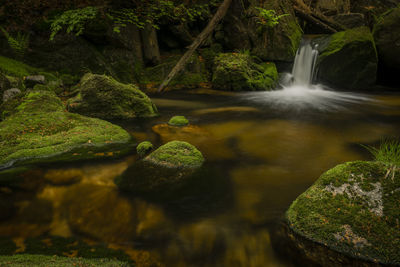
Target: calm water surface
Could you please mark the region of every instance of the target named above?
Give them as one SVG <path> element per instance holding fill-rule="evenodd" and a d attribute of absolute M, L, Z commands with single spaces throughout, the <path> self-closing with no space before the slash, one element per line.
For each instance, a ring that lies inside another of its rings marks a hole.
<path fill-rule="evenodd" d="M 137 159 L 134 152 L 121 160 L 82 163 L 42 168 L 35 172 L 41 184 L 26 185 L 25 189 L 10 191 L 6 188 L 1 188 L 1 196 L 12 200 L 15 210 L 12 216 L 0 221 L 0 236 L 11 237 L 22 247 L 24 238 L 35 236 L 50 235 L 67 237 L 76 236 L 95 242 L 106 243 L 110 247 L 123 249 L 141 266 L 151 265 L 180 266 L 294 266 L 288 255 L 281 255 L 275 231 L 291 202 L 304 191 L 326 170 L 345 161 L 371 159 L 360 144 L 377 144 L 383 137 L 400 136 L 400 96 L 391 94 L 381 95 L 353 95 L 312 92 L 309 96 L 293 93 L 257 93 L 237 94 L 194 91 L 189 93 L 171 93 L 153 97 L 161 116 L 147 121 L 117 122 L 140 141 L 151 140 L 156 146 L 171 140 L 187 141 L 198 147 L 207 160 L 203 170 L 202 180 L 195 186 L 185 188 L 173 199 L 161 203 L 119 193 L 112 181 Z M 185 115 L 192 124 L 182 128 L 169 127 L 165 124 L 172 115 Z"/>

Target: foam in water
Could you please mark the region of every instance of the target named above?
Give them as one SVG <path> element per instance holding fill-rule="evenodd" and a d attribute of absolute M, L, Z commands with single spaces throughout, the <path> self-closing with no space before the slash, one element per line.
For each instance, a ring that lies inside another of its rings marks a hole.
<path fill-rule="evenodd" d="M 274 107 L 283 108 L 293 108 L 297 109 L 310 108 L 321 110 L 335 110 L 343 108 L 347 104 L 363 102 L 370 99 L 360 94 L 340 92 L 336 92 L 320 84 L 313 84 L 315 77 L 318 54 L 317 45 L 313 46 L 310 39 L 303 39 L 297 52 L 291 74 L 287 73 L 283 74 L 280 83 L 283 89 L 274 91 L 247 93 L 245 99 Z"/>

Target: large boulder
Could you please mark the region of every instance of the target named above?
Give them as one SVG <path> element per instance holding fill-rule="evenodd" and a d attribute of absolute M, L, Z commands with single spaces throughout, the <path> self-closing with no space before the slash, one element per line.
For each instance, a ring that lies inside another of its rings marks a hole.
<path fill-rule="evenodd" d="M 259 64 L 255 63 L 251 56 L 246 53 L 221 53 L 214 59 L 214 69 L 212 81 L 213 89 L 233 91 L 240 91 L 247 90 L 251 91 L 258 90 L 268 90 L 273 89 L 276 85 L 278 77 L 277 70 L 274 63 L 265 63 Z"/>
<path fill-rule="evenodd" d="M 68 161 L 116 156 L 130 149 L 131 137 L 127 132 L 120 127 L 99 119 L 85 117 L 77 114 L 73 114 L 65 111 L 64 106 L 60 99 L 53 92 L 47 91 L 31 91 L 24 96 L 15 100 L 16 104 L 7 106 L 7 110 L 2 111 L 8 115 L 0 124 L 0 169 L 7 167 L 31 163 L 62 161 Z M 14 102 L 14 99 L 8 102 Z"/>
<path fill-rule="evenodd" d="M 72 112 L 94 117 L 105 119 L 130 119 L 140 117 L 152 117 L 157 115 L 157 110 L 155 106 L 147 96 L 134 85 L 130 84 L 123 84 L 118 82 L 112 78 L 105 75 L 90 74 L 86 74 L 81 80 L 79 88 L 79 94 L 68 101 L 68 110 Z"/>
<path fill-rule="evenodd" d="M 336 33 L 330 36 L 315 40 L 319 45 L 318 49 L 320 53 L 317 60 L 318 72 L 318 79 L 324 83 L 337 87 L 351 89 L 365 89 L 375 84 L 377 77 L 377 69 L 378 63 L 377 54 L 374 41 L 370 30 L 366 27 L 361 27 Z"/>
<path fill-rule="evenodd" d="M 398 7 L 389 11 L 380 18 L 377 23 L 374 27 L 373 31 L 378 53 L 379 58 L 380 74 L 380 79 L 384 82 L 390 82 L 397 85 L 398 80 L 398 76 L 400 73 L 400 7 Z"/>
<path fill-rule="evenodd" d="M 400 230 L 399 226 L 400 210 L 400 173 L 393 167 L 390 171 L 387 165 L 377 162 L 367 162 L 357 161 L 339 165 L 323 174 L 310 188 L 296 199 L 290 207 L 286 214 L 289 226 L 297 235 L 320 244 L 340 253 L 356 258 L 380 263 L 396 265 L 400 264 Z M 331 266 L 341 265 L 339 261 Z M 310 254 L 306 251 L 305 255 Z"/>
<path fill-rule="evenodd" d="M 172 141 L 160 147 L 142 160 L 129 167 L 122 176 L 117 178 L 115 182 L 121 190 L 144 194 L 151 193 L 157 193 L 161 195 L 180 188 L 188 182 L 192 176 L 202 165 L 204 161 L 202 153 L 189 143 L 181 141 Z"/>

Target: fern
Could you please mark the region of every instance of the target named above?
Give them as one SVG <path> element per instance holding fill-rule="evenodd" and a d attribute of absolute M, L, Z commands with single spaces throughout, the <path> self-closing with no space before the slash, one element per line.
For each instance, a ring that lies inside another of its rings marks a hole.
<path fill-rule="evenodd" d="M 278 25 L 279 24 L 279 20 L 284 17 L 290 15 L 288 14 L 277 15 L 275 10 L 268 10 L 263 8 L 257 7 L 256 8 L 257 12 L 258 10 L 257 22 L 260 26 L 258 29 L 259 31 L 274 27 Z"/>
<path fill-rule="evenodd" d="M 8 44 L 13 51 L 17 56 L 21 58 L 24 56 L 27 49 L 29 45 L 29 34 L 24 34 L 20 32 L 18 32 L 16 36 L 12 36 L 2 27 L 0 27 L 0 29 L 6 37 Z"/>
<path fill-rule="evenodd" d="M 58 33 L 65 28 L 67 33 L 75 33 L 76 37 L 83 33 L 86 23 L 96 18 L 98 12 L 98 8 L 90 6 L 85 8 L 66 11 L 54 19 L 51 25 L 51 31 L 50 40 L 53 40 L 57 33 Z"/>

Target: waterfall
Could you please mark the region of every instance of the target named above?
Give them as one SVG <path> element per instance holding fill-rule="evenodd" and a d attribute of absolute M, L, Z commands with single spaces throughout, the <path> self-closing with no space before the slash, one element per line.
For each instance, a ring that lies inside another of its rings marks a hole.
<path fill-rule="evenodd" d="M 298 50 L 297 51 L 292 71 L 291 75 L 290 75 L 283 80 L 283 84 L 286 86 L 306 87 L 310 87 L 314 79 L 315 67 L 318 55 L 317 45 L 313 47 L 311 43 L 310 39 L 303 39 Z"/>

